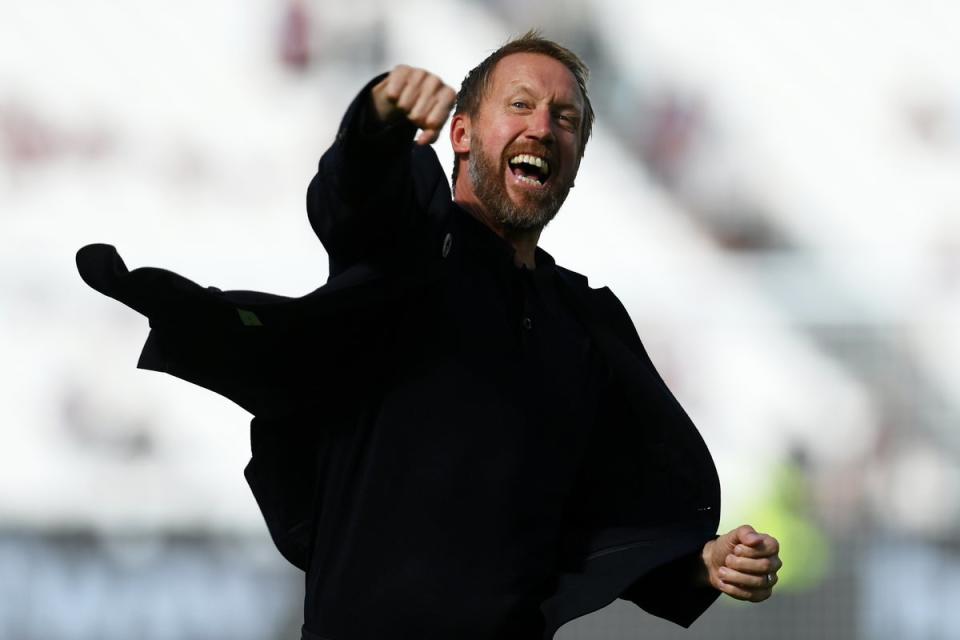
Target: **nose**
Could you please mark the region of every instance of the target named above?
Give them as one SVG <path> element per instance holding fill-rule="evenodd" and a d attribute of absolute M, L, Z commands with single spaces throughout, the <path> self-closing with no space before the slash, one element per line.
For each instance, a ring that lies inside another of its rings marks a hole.
<path fill-rule="evenodd" d="M 528 117 L 526 136 L 539 141 L 544 144 L 552 144 L 555 138 L 553 117 L 548 108 L 539 107 L 531 112 Z"/>

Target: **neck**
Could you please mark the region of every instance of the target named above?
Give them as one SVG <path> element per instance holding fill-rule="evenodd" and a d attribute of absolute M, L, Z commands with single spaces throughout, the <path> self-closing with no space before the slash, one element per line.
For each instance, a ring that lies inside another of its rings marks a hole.
<path fill-rule="evenodd" d="M 529 269 L 535 269 L 535 252 L 542 229 L 519 230 L 507 229 L 478 202 L 472 200 L 455 198 L 456 203 L 502 238 L 510 243 L 515 250 L 514 261 L 518 267 L 523 266 Z"/>

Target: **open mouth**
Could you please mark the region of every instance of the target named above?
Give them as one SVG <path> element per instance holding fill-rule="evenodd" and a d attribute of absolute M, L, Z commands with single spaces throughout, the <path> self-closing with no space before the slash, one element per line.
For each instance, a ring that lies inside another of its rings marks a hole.
<path fill-rule="evenodd" d="M 508 163 L 510 170 L 517 179 L 522 182 L 534 186 L 541 186 L 548 180 L 550 173 L 549 163 L 546 159 L 530 154 L 518 154 L 509 159 Z"/>

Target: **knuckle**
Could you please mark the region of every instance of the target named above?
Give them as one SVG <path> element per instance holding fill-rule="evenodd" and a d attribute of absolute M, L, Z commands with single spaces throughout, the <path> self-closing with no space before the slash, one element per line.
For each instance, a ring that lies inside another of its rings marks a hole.
<path fill-rule="evenodd" d="M 398 98 L 404 85 L 402 77 L 396 76 L 390 76 L 387 80 L 384 91 L 387 96 L 394 100 Z"/>

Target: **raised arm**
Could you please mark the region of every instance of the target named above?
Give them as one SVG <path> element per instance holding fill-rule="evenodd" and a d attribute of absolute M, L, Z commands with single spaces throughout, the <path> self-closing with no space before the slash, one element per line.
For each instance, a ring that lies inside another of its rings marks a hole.
<path fill-rule="evenodd" d="M 311 224 L 330 256 L 331 276 L 358 262 L 384 260 L 407 244 L 411 233 L 415 234 L 434 215 L 438 215 L 437 207 L 450 201 L 449 190 L 443 170 L 429 145 L 435 141 L 455 102 L 456 92 L 433 73 L 400 64 L 389 73 L 377 77 L 365 86 L 347 109 L 335 141 L 321 159 L 318 171 L 308 187 L 307 208 Z M 417 128 L 422 131 L 414 141 Z"/>

